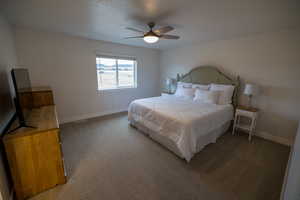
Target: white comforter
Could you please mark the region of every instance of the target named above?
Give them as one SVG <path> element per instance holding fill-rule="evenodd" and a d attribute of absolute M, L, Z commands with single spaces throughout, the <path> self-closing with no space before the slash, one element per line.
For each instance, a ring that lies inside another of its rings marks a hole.
<path fill-rule="evenodd" d="M 158 134 L 162 137 L 172 141 L 177 147 L 183 157 L 188 161 L 189 161 L 197 151 L 197 142 L 201 136 L 205 135 L 220 127 L 233 118 L 233 109 L 232 105 L 219 105 L 211 104 L 185 99 L 171 95 L 172 96 L 165 96 L 142 99 L 136 100 L 131 103 L 129 107 L 128 114 L 129 121 L 141 124 L 156 134 Z M 213 142 L 209 141 L 206 144 Z"/>

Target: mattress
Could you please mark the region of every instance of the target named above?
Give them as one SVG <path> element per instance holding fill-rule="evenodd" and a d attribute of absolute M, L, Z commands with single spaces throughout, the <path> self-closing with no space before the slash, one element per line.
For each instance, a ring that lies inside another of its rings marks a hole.
<path fill-rule="evenodd" d="M 199 152 L 204 146 L 215 141 L 222 131 L 221 129 L 229 126 L 224 126 L 233 119 L 233 109 L 232 105 L 220 105 L 205 103 L 171 95 L 134 100 L 129 106 L 128 115 L 129 122 L 143 131 L 148 133 L 154 139 L 162 144 L 175 153 L 189 162 L 195 153 Z"/>

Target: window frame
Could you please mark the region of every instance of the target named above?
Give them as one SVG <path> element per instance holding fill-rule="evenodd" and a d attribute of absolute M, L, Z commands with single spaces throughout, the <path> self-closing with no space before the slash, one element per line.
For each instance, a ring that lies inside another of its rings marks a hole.
<path fill-rule="evenodd" d="M 135 57 L 123 56 L 108 55 L 96 54 L 96 58 L 95 60 L 96 64 L 97 86 L 97 91 L 102 91 L 126 89 L 134 89 L 138 87 L 137 80 L 137 67 L 138 63 L 136 58 Z M 98 76 L 97 59 L 98 58 L 115 59 L 116 63 L 116 87 L 112 88 L 100 88 L 99 85 Z M 119 72 L 118 68 L 119 68 L 118 60 L 125 60 L 134 61 L 134 85 L 132 86 L 119 86 Z"/>

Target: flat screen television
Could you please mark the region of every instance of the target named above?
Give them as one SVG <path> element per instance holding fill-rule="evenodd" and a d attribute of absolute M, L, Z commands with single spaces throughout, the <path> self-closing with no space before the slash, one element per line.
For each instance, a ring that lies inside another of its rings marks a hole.
<path fill-rule="evenodd" d="M 10 74 L 5 65 L 0 65 L 0 134 L 2 134 L 6 132 L 9 126 L 9 124 L 12 120 L 15 114 L 15 109 L 13 103 L 11 89 L 9 82 L 10 78 Z"/>
<path fill-rule="evenodd" d="M 35 128 L 33 127 L 28 125 L 28 121 L 27 121 L 29 110 L 32 109 L 32 91 L 30 79 L 28 69 L 22 68 L 11 69 L 11 74 L 15 91 L 15 97 L 14 99 L 17 117 L 19 121 L 19 127 L 16 128 L 24 127 L 28 127 Z"/>

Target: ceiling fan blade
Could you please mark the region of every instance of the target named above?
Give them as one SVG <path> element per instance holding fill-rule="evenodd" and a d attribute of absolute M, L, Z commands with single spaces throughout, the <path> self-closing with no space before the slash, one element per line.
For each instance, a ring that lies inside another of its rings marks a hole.
<path fill-rule="evenodd" d="M 162 35 L 161 38 L 166 39 L 179 39 L 180 37 L 181 36 L 171 35 Z"/>
<path fill-rule="evenodd" d="M 174 30 L 174 28 L 170 26 L 167 26 L 154 30 L 155 33 L 159 35 L 169 32 L 173 30 Z"/>
<path fill-rule="evenodd" d="M 130 27 L 126 27 L 127 30 L 129 30 L 140 33 L 144 33 L 144 31 L 134 28 Z"/>
<path fill-rule="evenodd" d="M 134 36 L 132 37 L 126 37 L 123 39 L 130 39 L 139 38 L 143 38 L 145 36 Z"/>

